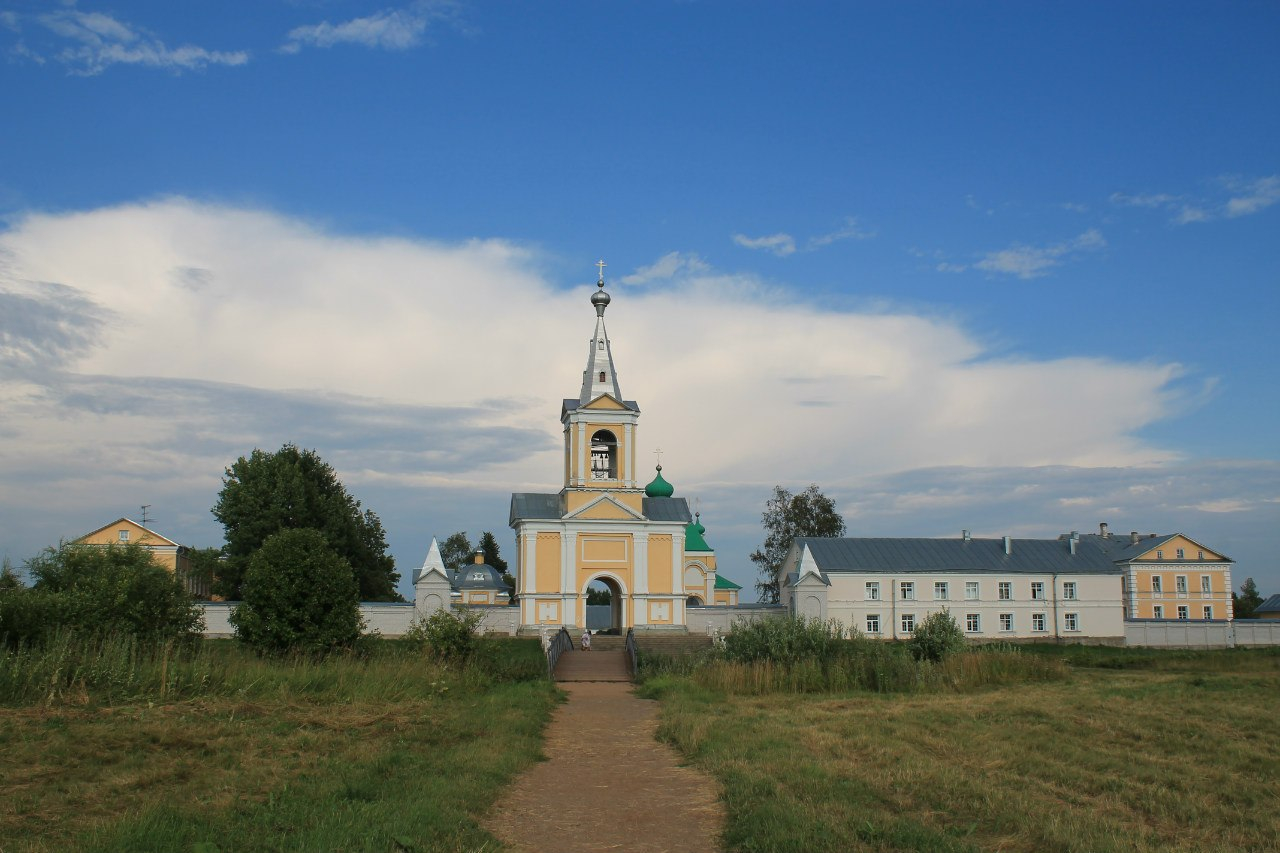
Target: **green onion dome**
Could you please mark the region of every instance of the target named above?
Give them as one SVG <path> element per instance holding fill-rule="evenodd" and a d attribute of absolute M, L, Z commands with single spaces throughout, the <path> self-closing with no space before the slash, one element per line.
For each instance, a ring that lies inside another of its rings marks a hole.
<path fill-rule="evenodd" d="M 655 498 L 658 497 L 671 497 L 674 493 L 674 487 L 663 478 L 661 473 L 662 467 L 660 464 L 656 466 L 657 473 L 654 480 L 645 487 L 645 493 L 647 497 Z"/>
<path fill-rule="evenodd" d="M 706 542 L 704 536 L 706 528 L 700 523 L 700 514 L 695 514 L 695 520 L 686 526 L 685 543 L 685 551 L 702 551 L 709 552 L 713 550 Z"/>

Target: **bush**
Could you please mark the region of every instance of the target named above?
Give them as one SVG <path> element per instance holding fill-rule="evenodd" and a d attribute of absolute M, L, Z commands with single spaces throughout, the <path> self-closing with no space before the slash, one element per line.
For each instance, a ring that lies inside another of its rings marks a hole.
<path fill-rule="evenodd" d="M 928 615 L 917 625 L 912 637 L 908 642 L 908 646 L 916 660 L 941 661 L 956 652 L 962 651 L 966 645 L 964 635 L 949 611 L 943 610 Z"/>
<path fill-rule="evenodd" d="M 270 653 L 290 652 L 323 653 L 352 646 L 360 635 L 362 623 L 359 611 L 359 589 L 349 562 L 330 550 L 322 533 L 311 529 L 294 529 L 279 532 L 269 537 L 252 557 L 243 581 L 243 601 L 229 617 L 239 639 L 259 651 Z"/>
<path fill-rule="evenodd" d="M 838 621 L 823 622 L 819 619 L 797 618 L 770 618 L 749 622 L 742 620 L 736 621 L 731 632 L 725 638 L 723 658 L 736 662 L 767 661 L 788 665 L 804 660 L 829 661 L 841 652 L 845 631 Z"/>
<path fill-rule="evenodd" d="M 0 633 L 9 643 L 40 642 L 56 631 L 67 628 L 84 634 L 128 636 L 149 640 L 191 639 L 203 631 L 203 612 L 174 575 L 154 561 L 150 551 L 137 544 L 99 546 L 71 544 L 48 549 L 25 564 L 34 585 L 30 588 L 9 586 L 0 591 Z"/>
<path fill-rule="evenodd" d="M 407 640 L 419 646 L 428 648 L 438 657 L 448 660 L 465 660 L 473 656 L 479 647 L 480 639 L 477 632 L 482 618 L 480 614 L 461 609 L 454 611 L 439 609 L 425 619 L 415 619 L 405 636 Z"/>

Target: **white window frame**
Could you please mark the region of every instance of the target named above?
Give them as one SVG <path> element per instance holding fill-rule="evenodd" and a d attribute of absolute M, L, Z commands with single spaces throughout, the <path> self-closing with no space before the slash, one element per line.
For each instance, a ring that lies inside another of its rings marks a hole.
<path fill-rule="evenodd" d="M 880 614 L 867 614 L 865 618 L 866 633 L 876 635 L 881 634 L 881 625 Z"/>
<path fill-rule="evenodd" d="M 118 541 L 122 543 L 126 543 L 129 541 L 129 537 L 130 531 L 126 529 L 119 529 L 118 532 Z"/>
<path fill-rule="evenodd" d="M 1204 594 L 1211 594 L 1212 590 L 1211 576 L 1206 574 L 1200 576 L 1200 580 L 1201 592 Z"/>
<path fill-rule="evenodd" d="M 1164 619 L 1164 609 L 1163 605 L 1153 605 L 1153 618 L 1158 619 Z"/>
<path fill-rule="evenodd" d="M 1181 621 L 1185 621 L 1189 619 L 1189 607 L 1186 605 L 1178 605 L 1177 608 L 1178 619 Z"/>
<path fill-rule="evenodd" d="M 1078 600 L 1078 590 L 1076 582 L 1068 581 L 1064 581 L 1063 586 L 1063 596 L 1064 600 Z"/>
<path fill-rule="evenodd" d="M 1033 581 L 1031 584 L 1031 600 L 1045 600 L 1045 586 L 1043 581 Z"/>
<path fill-rule="evenodd" d="M 1153 594 L 1163 594 L 1163 587 L 1162 576 L 1154 573 L 1151 577 L 1151 585 Z"/>
<path fill-rule="evenodd" d="M 965 585 L 965 600 L 980 600 L 981 595 L 980 590 L 980 583 L 976 581 L 967 581 Z"/>
<path fill-rule="evenodd" d="M 880 582 L 869 582 L 871 581 L 865 583 L 865 600 L 872 601 L 880 601 Z"/>
<path fill-rule="evenodd" d="M 933 585 L 933 596 L 934 600 L 949 600 L 949 583 L 945 581 L 935 581 Z"/>
<path fill-rule="evenodd" d="M 980 614 L 974 613 L 968 613 L 965 618 L 965 633 L 981 633 L 981 625 Z"/>
<path fill-rule="evenodd" d="M 1207 621 L 1207 620 L 1211 620 L 1214 618 L 1212 605 L 1203 605 L 1202 609 L 1203 619 Z"/>
<path fill-rule="evenodd" d="M 1006 582 L 998 582 L 998 600 L 1012 600 L 1012 582 Z"/>
<path fill-rule="evenodd" d="M 1047 623 L 1045 613 L 1032 613 L 1032 632 L 1043 632 L 1047 631 Z"/>
<path fill-rule="evenodd" d="M 913 634 L 916 626 L 915 617 L 915 613 L 902 613 L 900 620 L 900 626 L 902 634 Z"/>
<path fill-rule="evenodd" d="M 1000 630 L 1003 632 L 1011 632 L 1015 630 L 1014 625 L 1014 613 L 999 613 L 1000 625 Z"/>
<path fill-rule="evenodd" d="M 1175 553 L 1176 559 L 1180 560 L 1185 559 L 1185 550 L 1182 548 L 1176 548 Z"/>
<path fill-rule="evenodd" d="M 1074 612 L 1064 613 L 1064 630 L 1070 632 L 1079 632 L 1079 617 L 1077 613 Z"/>
<path fill-rule="evenodd" d="M 913 581 L 901 581 L 899 591 L 901 600 L 908 601 L 915 601 L 915 586 Z"/>

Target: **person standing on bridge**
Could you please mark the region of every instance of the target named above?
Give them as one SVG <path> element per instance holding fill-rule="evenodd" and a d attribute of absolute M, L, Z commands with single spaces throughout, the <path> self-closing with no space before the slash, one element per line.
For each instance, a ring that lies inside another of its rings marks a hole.
<path fill-rule="evenodd" d="M 584 629 L 581 639 L 581 649 L 584 651 L 590 651 L 591 647 L 591 633 L 589 629 Z"/>

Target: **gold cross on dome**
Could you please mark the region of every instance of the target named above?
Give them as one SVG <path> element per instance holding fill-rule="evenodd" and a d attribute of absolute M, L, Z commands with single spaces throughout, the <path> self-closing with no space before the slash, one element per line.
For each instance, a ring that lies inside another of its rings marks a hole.
<path fill-rule="evenodd" d="M 603 260 L 599 260 L 596 264 L 599 270 L 599 280 L 603 282 L 603 268 L 607 265 Z"/>

